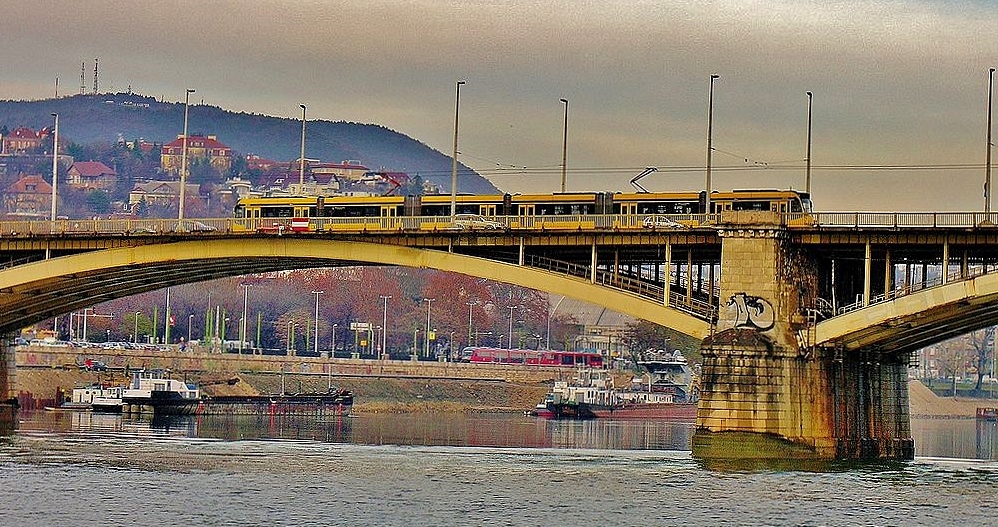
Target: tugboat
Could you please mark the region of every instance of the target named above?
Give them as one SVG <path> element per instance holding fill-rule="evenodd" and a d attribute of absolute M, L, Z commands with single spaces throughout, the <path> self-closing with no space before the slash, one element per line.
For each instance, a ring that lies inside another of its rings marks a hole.
<path fill-rule="evenodd" d="M 637 363 L 648 371 L 645 376 L 632 379 L 631 386 L 621 389 L 615 388 L 612 376 L 605 370 L 582 368 L 571 382 L 559 381 L 533 411 L 537 416 L 548 419 L 591 419 L 595 418 L 642 419 L 670 419 L 683 420 L 696 418 L 697 399 L 692 390 L 692 373 L 680 351 L 673 354 Z"/>
<path fill-rule="evenodd" d="M 138 370 L 133 373 L 131 383 L 122 391 L 121 398 L 124 413 L 137 413 L 150 412 L 156 415 L 194 415 L 201 401 L 199 389 L 194 385 L 179 380 L 167 378 L 164 370 Z"/>

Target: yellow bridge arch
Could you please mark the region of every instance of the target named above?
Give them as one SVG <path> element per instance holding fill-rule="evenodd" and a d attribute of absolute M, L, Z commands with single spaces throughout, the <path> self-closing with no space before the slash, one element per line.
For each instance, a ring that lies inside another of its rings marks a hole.
<path fill-rule="evenodd" d="M 899 298 L 853 311 L 819 323 L 816 328 L 815 342 L 819 345 L 839 347 L 847 351 L 865 349 L 893 352 L 912 351 L 998 323 L 998 274 L 991 273 L 923 290 Z"/>
<path fill-rule="evenodd" d="M 708 336 L 709 324 L 689 314 L 634 294 L 591 283 L 582 278 L 450 252 L 367 242 L 281 237 L 195 240 L 98 250 L 43 260 L 6 269 L 0 272 L 0 333 L 8 333 L 45 319 L 98 303 L 170 286 L 244 274 L 306 268 L 355 265 L 386 265 L 437 269 L 502 282 L 575 298 L 668 327 L 699 339 Z"/>

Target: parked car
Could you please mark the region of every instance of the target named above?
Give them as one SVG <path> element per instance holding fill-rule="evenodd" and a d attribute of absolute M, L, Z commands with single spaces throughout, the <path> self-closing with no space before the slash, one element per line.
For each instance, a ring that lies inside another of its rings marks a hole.
<path fill-rule="evenodd" d="M 216 227 L 204 223 L 196 220 L 185 220 L 180 224 L 175 226 L 175 232 L 208 232 L 217 231 Z"/>
<path fill-rule="evenodd" d="M 474 230 L 478 229 L 491 230 L 502 229 L 506 226 L 500 222 L 486 218 L 485 216 L 473 214 L 457 214 L 453 224 L 456 228 L 464 230 Z"/>
<path fill-rule="evenodd" d="M 687 226 L 661 215 L 652 215 L 645 218 L 642 223 L 642 228 L 659 229 L 686 229 Z"/>

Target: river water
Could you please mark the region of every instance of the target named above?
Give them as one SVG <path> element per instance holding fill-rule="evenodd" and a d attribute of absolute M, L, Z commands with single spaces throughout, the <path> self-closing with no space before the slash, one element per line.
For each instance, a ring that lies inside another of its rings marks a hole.
<path fill-rule="evenodd" d="M 17 428 L 0 438 L 0 526 L 208 525 L 231 526 L 357 526 L 534 525 L 538 526 L 765 525 L 998 525 L 998 425 L 970 420 L 917 420 L 912 423 L 918 458 L 909 463 L 703 464 L 690 457 L 691 424 L 647 421 L 550 422 L 520 415 L 371 415 L 334 419 L 215 416 L 158 421 L 124 419 L 120 416 L 73 412 L 22 413 Z"/>

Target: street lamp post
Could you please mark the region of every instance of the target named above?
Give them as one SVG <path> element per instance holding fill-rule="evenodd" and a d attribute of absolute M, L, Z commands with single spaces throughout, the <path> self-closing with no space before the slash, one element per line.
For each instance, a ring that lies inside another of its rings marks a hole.
<path fill-rule="evenodd" d="M 425 341 L 425 352 L 427 359 L 430 354 L 430 309 L 431 303 L 436 299 L 432 298 L 424 298 L 424 300 L 427 304 L 427 311 Z"/>
<path fill-rule="evenodd" d="M 330 358 L 333 358 L 335 354 L 336 344 L 336 330 L 339 324 L 333 323 L 332 326 L 332 338 L 331 347 Z"/>
<path fill-rule="evenodd" d="M 318 329 L 319 315 L 318 311 L 319 307 L 319 296 L 325 292 L 314 290 L 311 293 L 315 295 L 314 330 L 314 353 L 318 356 L 318 351 L 319 347 L 318 342 Z"/>
<path fill-rule="evenodd" d="M 564 115 L 563 138 L 562 174 L 561 175 L 561 191 L 563 194 L 566 190 L 567 170 L 567 138 L 568 122 L 569 100 L 561 97 L 560 102 L 564 103 Z"/>
<path fill-rule="evenodd" d="M 382 359 L 387 359 L 388 355 L 386 343 L 387 341 L 387 314 L 388 300 L 392 298 L 391 296 L 387 295 L 381 295 L 380 297 L 384 303 L 383 319 L 382 332 Z"/>
<path fill-rule="evenodd" d="M 993 79 L 995 68 L 989 68 L 989 83 L 987 113 L 987 139 L 986 162 L 986 177 L 984 190 L 985 200 L 985 214 L 990 213 L 991 207 L 991 175 L 992 139 L 992 107 Z"/>
<path fill-rule="evenodd" d="M 301 143 L 299 175 L 299 186 L 303 185 L 304 181 L 305 146 L 306 120 L 306 106 L 303 104 L 299 104 L 302 111 L 302 122 Z"/>
<path fill-rule="evenodd" d="M 461 86 L 467 82 L 466 81 L 457 81 L 456 86 L 455 114 L 454 123 L 454 134 L 452 164 L 452 174 L 451 197 L 450 209 L 451 221 L 454 221 L 456 213 L 457 174 L 458 168 L 458 132 L 460 97 Z"/>
<path fill-rule="evenodd" d="M 52 177 L 52 191 L 51 216 L 50 220 L 54 223 L 57 219 L 57 191 L 58 169 L 58 147 L 59 125 L 59 115 L 55 113 L 50 114 L 55 118 L 54 131 L 53 154 Z"/>
<path fill-rule="evenodd" d="M 706 166 L 706 196 L 704 213 L 711 214 L 711 197 L 712 185 L 711 176 L 712 154 L 712 117 L 714 80 L 720 77 L 716 74 L 710 74 L 708 108 L 707 143 Z"/>
<path fill-rule="evenodd" d="M 178 208 L 178 221 L 184 220 L 185 198 L 186 190 L 187 168 L 188 133 L 189 99 L 190 94 L 196 91 L 193 89 L 186 89 L 185 94 L 184 128 L 182 142 L 182 155 L 180 173 L 179 203 Z"/>
<path fill-rule="evenodd" d="M 188 318 L 188 327 L 187 344 L 188 346 L 192 345 L 190 344 L 192 336 L 192 324 L 194 316 L 194 315 L 195 314 L 191 313 Z"/>
<path fill-rule="evenodd" d="M 471 347 L 472 331 L 472 323 L 473 307 L 479 303 L 475 300 L 472 300 L 466 303 L 469 307 L 468 328 L 468 346 Z"/>
<path fill-rule="evenodd" d="M 512 337 L 513 317 L 513 313 L 517 306 L 507 306 L 510 311 L 509 324 L 509 336 L 507 344 L 507 349 L 512 349 Z"/>
<path fill-rule="evenodd" d="M 246 344 L 248 316 L 247 310 L 248 308 L 248 290 L 251 284 L 245 283 L 241 283 L 240 286 L 244 289 L 243 308 L 240 331 L 240 349 L 239 353 L 241 353 Z"/>
<path fill-rule="evenodd" d="M 807 131 L 806 160 L 806 169 L 805 190 L 809 195 L 811 191 L 811 142 L 812 120 L 812 101 L 813 95 L 811 91 L 807 91 L 806 94 L 808 98 Z"/>
<path fill-rule="evenodd" d="M 138 320 L 141 312 L 137 311 L 134 314 L 134 320 L 133 343 L 137 344 L 137 334 Z M 70 324 L 71 324 L 72 327 L 72 321 Z"/>

